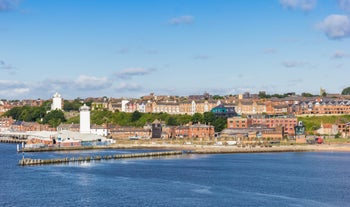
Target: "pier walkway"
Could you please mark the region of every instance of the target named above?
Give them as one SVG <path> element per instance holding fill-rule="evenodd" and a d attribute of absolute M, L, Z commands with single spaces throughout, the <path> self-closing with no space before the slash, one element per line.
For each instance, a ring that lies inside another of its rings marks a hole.
<path fill-rule="evenodd" d="M 102 156 L 87 156 L 83 157 L 83 156 L 78 157 L 66 158 L 42 159 L 38 159 L 24 158 L 20 160 L 19 161 L 19 165 L 23 166 L 36 165 L 58 164 L 76 162 L 83 162 L 98 161 L 102 160 L 119 159 L 141 158 L 144 157 L 158 157 L 165 156 L 182 155 L 184 151 L 164 151 L 162 152 L 152 152 L 144 153 L 122 154 L 106 155 Z"/>

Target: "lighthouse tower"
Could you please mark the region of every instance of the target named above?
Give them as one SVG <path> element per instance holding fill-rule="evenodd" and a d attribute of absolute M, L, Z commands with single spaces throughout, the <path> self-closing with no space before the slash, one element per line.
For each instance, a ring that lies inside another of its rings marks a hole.
<path fill-rule="evenodd" d="M 80 133 L 90 133 L 90 107 L 86 106 L 86 104 L 85 104 L 81 107 L 80 108 Z"/>
<path fill-rule="evenodd" d="M 53 96 L 51 108 L 51 110 L 62 110 L 62 99 L 60 94 L 56 92 Z"/>

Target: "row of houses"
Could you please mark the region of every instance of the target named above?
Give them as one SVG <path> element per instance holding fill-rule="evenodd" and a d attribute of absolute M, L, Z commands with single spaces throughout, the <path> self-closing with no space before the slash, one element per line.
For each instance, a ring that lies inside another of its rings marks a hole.
<path fill-rule="evenodd" d="M 160 126 L 156 129 L 151 125 L 153 124 L 148 124 L 143 127 L 121 126 L 111 124 L 107 125 L 98 126 L 94 125 L 91 126 L 91 130 L 97 130 L 101 129 L 104 133 L 108 134 L 109 137 L 117 139 L 122 139 L 139 138 L 143 139 L 154 138 L 199 138 L 197 137 L 210 139 L 214 137 L 215 131 L 213 126 L 204 124 L 192 124 L 177 126 L 166 126 L 164 122 L 159 122 Z M 79 124 L 62 124 L 57 127 L 58 131 L 65 130 L 79 132 Z M 155 135 L 155 130 L 159 129 L 159 135 Z M 157 124 L 159 123 L 155 121 Z"/>
<path fill-rule="evenodd" d="M 350 99 L 331 98 L 307 97 L 294 96 L 292 97 L 280 98 L 262 99 L 256 98 L 240 99 L 237 97 L 231 97 L 219 100 L 192 100 L 170 99 L 158 101 L 156 100 L 150 100 L 146 101 L 139 99 L 108 99 L 101 102 L 97 101 L 92 103 L 92 110 L 105 109 L 112 111 L 119 111 L 131 113 L 137 111 L 144 113 L 158 113 L 181 114 L 187 114 L 192 115 L 195 113 L 202 113 L 211 111 L 215 107 L 222 104 L 228 107 L 234 108 L 236 113 L 240 115 L 249 115 L 264 114 L 279 115 L 283 114 L 306 115 L 335 115 L 350 114 Z"/>
<path fill-rule="evenodd" d="M 87 98 L 81 101 L 92 102 L 91 106 L 91 110 L 97 110 L 104 109 L 115 112 L 119 111 L 131 113 L 137 111 L 144 113 L 158 113 L 181 114 L 187 114 L 192 115 L 196 113 L 202 113 L 211 111 L 215 107 L 221 104 L 229 107 L 233 107 L 239 115 L 271 114 L 274 115 L 284 114 L 305 115 L 333 115 L 350 114 L 350 96 L 342 96 L 335 94 L 329 97 L 303 97 L 295 95 L 283 98 L 274 98 L 264 99 L 257 96 L 244 94 L 240 96 L 229 96 L 219 97 L 215 99 L 207 93 L 200 95 L 192 95 L 187 97 L 169 96 L 157 96 L 152 94 L 135 99 L 111 98 L 104 97 L 100 98 Z M 14 107 L 27 106 L 41 106 L 45 101 L 38 99 L 34 100 L 8 101 L 4 100 L 0 100 L 0 115 Z"/>
<path fill-rule="evenodd" d="M 210 125 L 202 124 L 192 124 L 177 126 L 166 126 L 164 122 L 160 122 L 156 120 L 154 123 L 142 127 L 120 126 L 112 124 L 94 125 L 96 124 L 91 125 L 90 130 L 90 134 L 107 137 L 108 136 L 113 138 L 124 139 L 129 139 L 130 137 L 145 138 L 199 138 L 210 138 L 214 137 L 214 127 Z M 64 131 L 68 131 L 72 132 L 79 133 L 80 129 L 80 124 L 60 124 L 57 128 L 53 128 L 48 125 L 38 124 L 40 123 L 32 122 L 16 121 L 11 118 L 4 118 L 0 118 L 0 132 L 10 131 L 13 132 L 55 131 L 61 132 Z M 156 129 L 159 130 L 159 135 L 154 135 Z M 153 124 L 158 124 L 158 128 L 156 128 L 154 128 Z"/>
<path fill-rule="evenodd" d="M 17 121 L 11 118 L 5 117 L 1 117 L 0 120 L 0 132 L 7 131 L 19 132 L 34 131 L 56 131 L 56 128 L 53 128 L 46 124 L 40 124 L 36 122 L 31 122 Z"/>

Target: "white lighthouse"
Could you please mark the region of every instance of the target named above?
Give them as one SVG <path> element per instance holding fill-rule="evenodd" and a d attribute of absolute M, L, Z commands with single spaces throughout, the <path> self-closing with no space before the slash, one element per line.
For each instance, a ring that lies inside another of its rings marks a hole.
<path fill-rule="evenodd" d="M 53 96 L 51 108 L 51 110 L 62 110 L 62 99 L 60 94 L 56 92 Z"/>
<path fill-rule="evenodd" d="M 84 134 L 90 133 L 90 107 L 86 106 L 86 104 L 85 104 L 81 107 L 80 108 L 80 133 L 86 133 Z"/>

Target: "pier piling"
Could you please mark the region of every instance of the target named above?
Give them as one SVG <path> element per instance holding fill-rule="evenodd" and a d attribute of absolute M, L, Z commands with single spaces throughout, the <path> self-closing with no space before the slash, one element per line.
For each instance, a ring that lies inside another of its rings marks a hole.
<path fill-rule="evenodd" d="M 19 161 L 19 165 L 23 166 L 36 165 L 57 164 L 63 163 L 80 162 L 100 161 L 100 160 L 121 159 L 139 158 L 146 157 L 157 157 L 166 156 L 181 155 L 184 153 L 181 151 L 165 151 L 163 152 L 154 152 L 144 153 L 122 154 L 109 155 L 101 156 L 90 156 L 82 157 L 82 156 L 75 158 L 76 157 L 69 158 L 65 158 L 43 159 L 39 159 L 23 158 Z"/>

